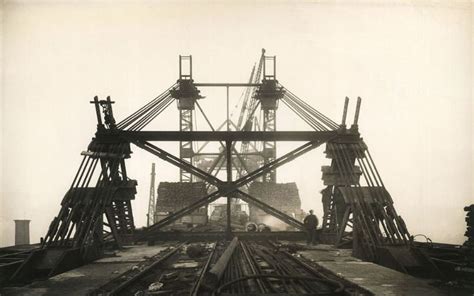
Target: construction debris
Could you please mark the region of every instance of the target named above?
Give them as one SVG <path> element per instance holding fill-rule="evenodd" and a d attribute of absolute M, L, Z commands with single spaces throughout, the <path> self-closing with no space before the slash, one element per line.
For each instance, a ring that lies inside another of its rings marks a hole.
<path fill-rule="evenodd" d="M 154 292 L 159 290 L 163 287 L 163 283 L 159 282 L 155 282 L 151 284 L 150 285 L 148 288 L 149 293 L 150 292 Z"/>
<path fill-rule="evenodd" d="M 186 248 L 186 253 L 189 257 L 190 258 L 197 258 L 201 257 L 206 253 L 206 249 L 204 245 L 198 244 L 192 244 Z"/>

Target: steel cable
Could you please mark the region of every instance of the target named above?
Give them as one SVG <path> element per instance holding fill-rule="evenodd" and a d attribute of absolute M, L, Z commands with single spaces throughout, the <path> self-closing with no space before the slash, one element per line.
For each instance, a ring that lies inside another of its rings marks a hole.
<path fill-rule="evenodd" d="M 358 181 L 354 171 L 355 166 L 352 162 L 352 158 L 348 154 L 348 152 L 345 146 L 341 144 L 337 144 L 340 150 L 344 160 L 349 167 L 354 180 L 355 186 L 361 190 L 360 182 Z M 366 229 L 371 230 L 372 234 L 377 238 L 377 243 L 383 242 L 383 237 L 379 231 L 375 231 L 375 228 L 370 228 L 367 226 L 375 224 L 374 223 L 367 223 Z M 360 191 L 355 191 L 359 198 L 357 200 L 358 206 L 367 210 L 366 203 L 364 202 L 361 203 L 360 201 L 364 201 L 364 194 Z M 373 218 L 369 217 L 369 222 L 372 220 L 376 221 L 377 217 L 373 211 L 373 208 L 369 206 L 368 211 Z M 366 220 L 365 214 L 361 216 Z"/>
<path fill-rule="evenodd" d="M 282 100 L 283 103 L 287 106 L 297 115 L 302 119 L 315 130 L 318 131 L 326 131 L 328 130 L 325 126 L 320 123 L 313 117 L 307 113 L 299 106 L 285 96 L 284 96 Z"/>
<path fill-rule="evenodd" d="M 339 125 L 328 117 L 323 114 L 304 101 L 298 97 L 293 93 L 287 89 L 285 88 L 284 87 L 285 93 L 286 94 L 287 94 L 302 105 L 306 107 L 306 108 L 323 122 L 329 127 L 333 129 L 338 129 Z"/>
<path fill-rule="evenodd" d="M 340 174 L 341 178 L 347 182 L 344 186 L 347 188 L 351 188 L 349 182 L 349 177 L 352 179 L 352 183 L 359 184 L 352 173 L 350 177 L 348 172 L 344 163 L 344 156 L 339 154 L 337 145 L 331 142 L 330 147 L 334 154 L 333 158 Z M 369 230 L 370 235 L 370 228 L 368 227 L 368 223 L 365 219 L 364 215 L 356 215 L 355 210 L 357 209 L 352 209 L 355 222 L 358 220 L 364 224 L 364 228 Z M 357 196 L 356 199 L 352 191 L 347 191 L 352 197 L 356 206 Z M 375 243 L 373 236 L 369 235 L 370 242 L 374 247 Z M 341 237 L 344 229 L 340 229 L 339 237 Z M 347 179 L 346 177 L 347 174 Z"/>
<path fill-rule="evenodd" d="M 177 83 L 175 83 L 166 90 L 149 102 L 133 113 L 117 124 L 117 128 L 119 129 L 123 129 L 130 125 L 131 123 L 144 114 L 164 96 L 168 94 L 170 90 L 176 87 Z"/>
<path fill-rule="evenodd" d="M 139 119 L 135 121 L 133 125 L 130 126 L 128 130 L 134 131 L 139 130 L 140 130 L 144 127 L 150 122 L 165 109 L 166 109 L 169 104 L 173 100 L 170 95 L 169 95 L 165 97 L 151 109 Z"/>
<path fill-rule="evenodd" d="M 320 126 L 322 130 L 331 130 L 332 128 L 320 118 L 319 117 L 314 115 L 309 109 L 301 104 L 297 101 L 292 98 L 286 94 L 285 95 L 286 100 L 290 102 L 294 105 L 298 107 L 299 111 L 300 110 L 307 115 L 306 116 L 310 118 L 318 124 L 318 126 Z"/>

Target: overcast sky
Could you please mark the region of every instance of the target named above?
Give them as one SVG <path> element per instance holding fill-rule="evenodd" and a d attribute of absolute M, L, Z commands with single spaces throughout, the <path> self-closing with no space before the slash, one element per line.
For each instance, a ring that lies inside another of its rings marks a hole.
<path fill-rule="evenodd" d="M 2 79 L 0 245 L 13 245 L 15 219 L 31 219 L 31 242 L 36 242 L 44 235 L 51 220 L 59 211 L 60 203 L 80 163 L 80 152 L 86 149 L 95 131 L 95 113 L 89 102 L 95 95 L 105 98 L 109 94 L 115 102 L 114 111 L 118 120 L 131 113 L 175 82 L 178 74 L 178 54 L 193 54 L 195 80 L 199 82 L 245 82 L 263 47 L 269 55 L 277 55 L 277 78 L 285 87 L 339 123 L 345 95 L 351 97 L 350 120 L 357 95 L 363 98 L 360 129 L 398 212 L 405 219 L 411 234 L 424 233 L 435 241 L 462 243 L 465 229 L 463 206 L 473 202 L 472 113 L 472 2 L 389 1 L 239 2 L 155 2 L 65 1 L 5 1 L 2 13 Z M 319 191 L 323 188 L 320 167 L 329 164 L 322 147 L 283 167 L 278 172 L 278 182 L 297 182 L 305 211 L 314 208 L 319 216 L 323 213 Z M 151 162 L 157 161 L 157 181 L 178 181 L 178 170 L 133 146 L 134 153 L 127 163 L 129 176 L 138 180 L 139 188 L 133 207 L 137 226 L 145 225 Z M 225 91 L 202 88 L 202 104 L 215 126 L 225 119 Z M 173 104 L 150 128 L 173 130 L 178 129 L 178 111 Z M 278 130 L 303 130 L 306 126 L 281 106 L 278 116 Z M 177 151 L 177 144 L 158 144 L 172 153 Z M 238 100 L 241 90 L 232 90 L 232 105 Z M 279 154 L 289 149 L 291 145 L 279 146 Z"/>

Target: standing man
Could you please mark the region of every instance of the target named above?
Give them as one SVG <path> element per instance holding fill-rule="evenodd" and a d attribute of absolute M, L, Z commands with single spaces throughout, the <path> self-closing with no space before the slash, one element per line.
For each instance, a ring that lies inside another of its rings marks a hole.
<path fill-rule="evenodd" d="M 318 221 L 317 217 L 313 213 L 313 212 L 312 208 L 309 212 L 310 214 L 306 216 L 303 222 L 305 227 L 307 231 L 307 242 L 308 246 L 309 244 L 313 245 L 315 244 L 316 230 L 316 229 L 318 225 Z"/>

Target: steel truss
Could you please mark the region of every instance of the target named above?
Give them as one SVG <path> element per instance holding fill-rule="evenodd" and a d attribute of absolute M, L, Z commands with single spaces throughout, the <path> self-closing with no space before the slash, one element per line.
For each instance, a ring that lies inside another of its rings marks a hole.
<path fill-rule="evenodd" d="M 246 201 L 258 207 L 286 223 L 297 228 L 302 229 L 303 227 L 302 223 L 283 213 L 254 197 L 238 189 L 273 170 L 318 147 L 331 138 L 323 138 L 322 140 L 309 142 L 280 157 L 252 172 L 234 181 L 230 180 L 224 181 L 195 167 L 148 142 L 133 141 L 132 143 L 164 160 L 217 187 L 217 191 L 213 192 L 181 210 L 176 212 L 162 220 L 149 227 L 146 235 L 151 235 L 161 228 L 175 221 L 201 207 L 214 201 L 223 196 L 233 195 Z M 228 141 L 226 144 L 226 152 L 231 155 L 232 142 Z M 228 175 L 232 168 L 232 164 L 227 162 L 227 169 Z M 336 132 L 332 137 L 338 137 Z M 352 137 L 352 135 L 347 136 Z"/>
<path fill-rule="evenodd" d="M 339 125 L 312 107 L 276 81 L 275 57 L 267 57 L 263 54 L 255 77 L 260 77 L 263 68 L 263 81 L 256 81 L 251 77 L 248 83 L 193 83 L 191 56 L 180 57 L 180 72 L 179 81 L 119 123 L 115 122 L 110 98 L 99 101 L 97 96 L 94 101 L 98 124 L 96 134 L 88 148 L 71 187 L 63 199 L 60 212 L 53 220 L 39 250 L 30 256 L 13 276 L 12 280 L 21 280 L 39 272 L 50 276 L 74 267 L 99 256 L 107 236 L 119 245 L 130 239 L 145 239 L 159 236 L 161 228 L 221 197 L 227 197 L 227 236 L 231 236 L 230 205 L 232 199 L 239 198 L 259 208 L 295 228 L 304 229 L 302 223 L 264 202 L 257 196 L 250 195 L 241 188 L 260 178 L 268 182 L 276 182 L 276 169 L 325 143 L 332 162 L 329 172 L 339 181 L 329 182 L 327 190 L 323 194 L 325 213 L 323 225 L 324 231 L 334 233 L 340 243 L 343 239 L 347 227 L 352 225 L 358 244 L 369 257 L 374 258 L 378 246 L 385 244 L 407 244 L 408 233 L 401 217 L 397 215 L 368 151 L 363 145 L 357 127 L 360 103 L 359 99 L 354 124 L 350 129 L 344 128 L 348 99 L 344 107 L 343 123 Z M 134 224 L 130 200 L 134 198 L 136 181 L 128 179 L 124 160 L 130 157 L 130 143 L 179 168 L 181 182 L 192 182 L 194 177 L 206 182 L 217 189 L 149 227 L 141 234 L 134 237 Z M 201 97 L 197 86 L 214 87 L 253 87 L 246 121 L 239 120 L 236 131 L 231 131 L 229 118 L 226 119 L 227 131 L 215 130 L 197 102 Z M 193 165 L 193 141 L 218 141 L 224 148 L 208 172 Z M 180 114 L 180 131 L 141 131 L 174 101 L 177 101 Z M 276 112 L 279 100 L 311 127 L 314 131 L 276 131 Z M 246 151 L 251 141 L 263 142 L 263 166 L 251 171 L 245 164 Z M 195 131 L 193 125 L 193 111 L 197 105 L 213 131 Z M 305 143 L 284 155 L 277 157 L 276 146 L 277 141 L 300 141 Z M 150 143 L 154 141 L 173 141 L 181 143 L 178 157 Z M 259 105 L 264 113 L 263 131 L 252 131 L 254 114 Z M 369 186 L 376 189 L 370 197 L 378 202 L 368 202 L 358 181 L 362 173 Z M 217 178 L 214 169 L 225 164 L 227 176 L 224 180 Z M 345 203 L 343 218 L 337 218 L 337 204 L 343 195 Z M 267 73 L 265 64 L 266 60 L 273 60 L 273 70 Z M 100 169 L 95 186 L 90 185 L 97 167 Z M 232 168 L 240 168 L 237 178 L 233 180 Z M 236 142 L 242 142 L 243 151 L 237 152 L 235 146 Z M 185 72 L 182 64 L 187 59 L 190 63 L 189 70 Z M 41 262 L 49 262 L 50 266 L 45 267 Z M 109 230 L 104 234 L 104 226 Z"/>

